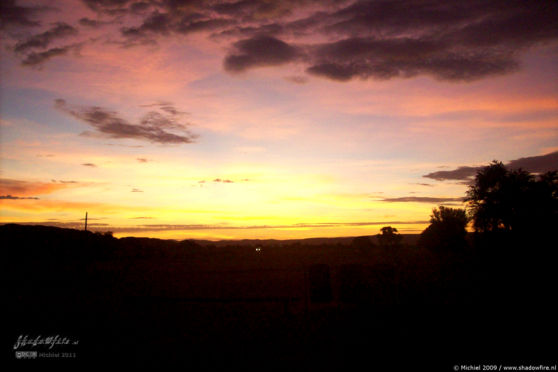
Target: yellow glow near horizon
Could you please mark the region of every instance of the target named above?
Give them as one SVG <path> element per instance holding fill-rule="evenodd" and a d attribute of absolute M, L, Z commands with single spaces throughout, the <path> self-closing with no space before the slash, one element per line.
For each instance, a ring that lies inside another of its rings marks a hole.
<path fill-rule="evenodd" d="M 408 223 L 415 221 L 427 221 L 433 205 L 422 203 L 387 203 L 377 194 L 366 192 L 369 188 L 364 181 L 359 187 L 348 186 L 338 177 L 333 177 L 322 171 L 310 173 L 294 168 L 288 170 L 252 165 L 231 165 L 227 171 L 218 172 L 177 164 L 171 160 L 166 164 L 148 164 L 147 168 L 138 166 L 137 161 L 116 161 L 113 166 L 89 171 L 98 180 L 76 183 L 61 183 L 55 180 L 51 183 L 25 184 L 30 195 L 45 189 L 47 194 L 32 200 L 2 200 L 2 213 L 0 222 L 12 222 L 71 223 L 79 225 L 85 211 L 89 212 L 91 230 L 114 231 L 116 237 L 137 236 L 179 239 L 199 238 L 215 240 L 222 239 L 274 238 L 279 239 L 369 235 L 376 234 L 382 226 L 392 225 L 404 232 L 418 233 L 426 227 L 426 223 Z M 397 184 L 375 181 L 375 187 L 390 188 L 395 191 L 402 188 Z M 125 178 L 119 178 L 123 168 L 128 168 Z M 105 179 L 117 180 L 108 184 Z"/>

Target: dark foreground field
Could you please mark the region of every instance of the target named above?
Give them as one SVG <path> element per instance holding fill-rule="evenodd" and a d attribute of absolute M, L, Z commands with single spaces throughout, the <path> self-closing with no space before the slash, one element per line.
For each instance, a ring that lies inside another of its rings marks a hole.
<path fill-rule="evenodd" d="M 292 368 L 311 370 L 375 370 L 424 369 L 452 371 L 455 365 L 519 365 L 556 363 L 555 260 L 544 250 L 555 249 L 553 244 L 530 251 L 512 248 L 502 241 L 478 242 L 460 251 L 434 253 L 408 244 L 389 250 L 378 247 L 356 245 L 344 240 L 309 242 L 252 242 L 217 244 L 127 238 L 114 240 L 110 235 L 40 226 L 3 225 L 0 230 L 6 273 L 7 340 L 5 352 L 15 365 L 51 362 L 79 365 L 160 367 L 169 364 L 201 369 L 242 367 L 262 370 Z M 69 340 L 67 344 L 41 345 L 39 340 L 56 335 Z M 16 351 L 37 351 L 36 360 L 16 359 Z M 21 345 L 26 335 L 28 341 L 38 340 L 38 345 Z"/>

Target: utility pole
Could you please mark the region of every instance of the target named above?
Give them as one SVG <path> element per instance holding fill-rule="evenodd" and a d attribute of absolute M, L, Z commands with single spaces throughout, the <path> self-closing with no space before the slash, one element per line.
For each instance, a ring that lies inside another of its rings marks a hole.
<path fill-rule="evenodd" d="M 85 219 L 85 229 L 83 230 L 87 231 L 87 225 L 88 213 L 86 210 Z"/>

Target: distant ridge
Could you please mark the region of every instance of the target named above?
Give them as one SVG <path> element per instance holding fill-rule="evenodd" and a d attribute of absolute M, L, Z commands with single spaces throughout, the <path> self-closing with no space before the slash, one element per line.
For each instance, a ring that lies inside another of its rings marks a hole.
<path fill-rule="evenodd" d="M 217 241 L 199 240 L 194 239 L 193 241 L 202 246 L 207 245 L 223 246 L 230 245 L 264 245 L 268 246 L 281 245 L 290 245 L 299 243 L 302 245 L 314 246 L 319 245 L 341 245 L 345 246 L 350 245 L 355 237 L 341 237 L 319 238 L 291 239 L 277 240 L 279 239 L 253 239 L 231 240 L 221 240 Z M 403 243 L 413 245 L 418 241 L 420 234 L 401 234 L 403 237 Z M 370 237 L 373 243 L 378 244 L 375 233 L 374 235 L 361 235 Z"/>
<path fill-rule="evenodd" d="M 219 240 L 187 239 L 167 239 L 140 237 L 135 237 L 132 236 L 119 238 L 126 240 L 131 240 L 135 239 L 139 240 L 166 241 L 184 241 L 193 242 L 201 246 L 229 246 L 233 245 L 240 246 L 255 246 L 259 245 L 266 246 L 279 246 L 299 244 L 311 246 L 326 245 L 339 245 L 346 246 L 350 245 L 356 236 L 352 237 L 307 238 L 301 239 L 242 239 L 238 240 L 232 239 Z M 16 229 L 18 230 L 25 229 L 30 232 L 34 229 L 40 231 L 56 231 L 70 233 L 95 234 L 94 232 L 77 229 L 44 225 L 36 225 L 9 223 L 0 223 L 0 230 L 6 231 Z M 415 245 L 419 238 L 420 234 L 402 234 L 404 244 Z M 378 244 L 375 233 L 372 235 L 360 235 L 370 237 L 373 243 Z"/>

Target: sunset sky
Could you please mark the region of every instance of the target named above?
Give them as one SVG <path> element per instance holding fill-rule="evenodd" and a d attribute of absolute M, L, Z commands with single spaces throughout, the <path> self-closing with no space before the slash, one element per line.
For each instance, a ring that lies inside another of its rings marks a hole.
<path fill-rule="evenodd" d="M 87 210 L 91 230 L 115 232 L 115 236 L 145 236 L 179 239 L 297 238 L 371 235 L 389 224 L 403 233 L 418 233 L 426 227 L 432 208 L 441 205 L 461 207 L 467 184 L 478 168 L 495 159 L 536 172 L 558 169 L 558 1 L 452 1 L 442 0 L 352 1 L 275 0 L 207 1 L 183 0 L 3 0 L 1 5 L 0 126 L 0 223 L 13 222 L 79 227 Z"/>

